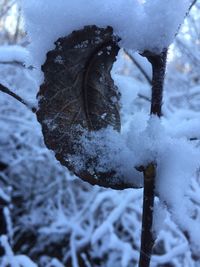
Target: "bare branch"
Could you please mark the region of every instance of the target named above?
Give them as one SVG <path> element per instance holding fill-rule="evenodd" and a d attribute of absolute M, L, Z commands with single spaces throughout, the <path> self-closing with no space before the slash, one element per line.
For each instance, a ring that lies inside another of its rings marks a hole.
<path fill-rule="evenodd" d="M 151 258 L 152 250 L 154 242 L 154 239 L 152 230 L 153 218 L 154 196 L 155 181 L 156 173 L 156 164 L 154 163 L 150 163 L 146 168 L 142 167 L 141 171 L 142 169 L 144 176 L 144 184 L 143 203 L 143 207 L 142 224 L 141 245 L 140 254 L 139 267 L 149 267 Z"/>
<path fill-rule="evenodd" d="M 24 105 L 30 110 L 34 113 L 36 112 L 36 108 L 31 106 L 30 105 L 30 104 L 26 102 L 26 101 L 16 94 L 6 87 L 4 85 L 0 84 L 0 91 L 9 95 Z"/>
<path fill-rule="evenodd" d="M 2 10 L 0 14 L 0 19 L 4 16 L 6 15 L 16 2 L 15 0 L 11 2 L 10 5 L 7 6 L 3 9 Z"/>
<path fill-rule="evenodd" d="M 152 81 L 151 79 L 143 68 L 139 63 L 129 52 L 125 50 L 125 52 L 132 61 L 140 71 L 146 80 L 149 84 L 150 85 L 152 85 Z"/>
<path fill-rule="evenodd" d="M 19 61 L 0 61 L 0 64 L 7 65 L 15 65 L 21 67 L 25 68 L 23 69 L 33 70 L 34 68 L 32 65 L 28 66 L 27 66 L 23 63 Z"/>
<path fill-rule="evenodd" d="M 138 97 L 151 103 L 151 99 L 144 95 L 139 93 L 138 96 Z"/>
<path fill-rule="evenodd" d="M 190 6 L 189 11 L 190 11 L 195 4 L 196 4 L 197 0 L 193 0 L 193 1 Z"/>
<path fill-rule="evenodd" d="M 151 109 L 151 113 L 160 117 L 162 114 L 162 108 L 163 90 L 164 82 L 166 66 L 167 52 L 167 48 L 166 50 L 161 53 L 162 54 L 157 55 L 148 51 L 145 51 L 142 55 L 148 59 L 148 60 L 152 65 L 153 72 L 152 85 L 152 90 Z"/>
<path fill-rule="evenodd" d="M 18 7 L 18 12 L 16 24 L 15 33 L 13 37 L 13 43 L 17 43 L 18 38 L 20 30 L 19 27 L 20 27 L 21 17 L 20 9 Z"/>
<path fill-rule="evenodd" d="M 153 221 L 154 200 L 155 196 L 155 190 L 156 168 L 156 163 L 153 162 L 145 167 L 141 167 L 137 169 L 143 172 L 144 176 L 144 182 L 143 205 L 142 228 L 141 241 L 140 258 L 139 263 L 139 267 L 149 267 L 152 253 L 152 249 L 155 242 L 152 229 Z M 162 105 L 163 89 L 164 81 L 166 66 L 167 53 L 167 49 L 161 53 L 157 55 L 149 51 L 143 52 L 142 56 L 146 57 L 151 64 L 153 72 L 152 85 L 151 111 L 151 114 L 156 115 L 159 117 L 162 115 Z"/>

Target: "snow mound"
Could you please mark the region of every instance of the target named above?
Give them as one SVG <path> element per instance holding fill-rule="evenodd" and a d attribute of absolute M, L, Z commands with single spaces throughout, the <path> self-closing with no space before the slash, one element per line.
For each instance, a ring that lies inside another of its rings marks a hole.
<path fill-rule="evenodd" d="M 27 30 L 31 43 L 30 50 L 34 58 L 35 65 L 40 66 L 45 60 L 46 53 L 50 50 L 54 48 L 54 43 L 59 37 L 68 35 L 74 30 L 78 30 L 87 25 L 96 25 L 100 27 L 112 26 L 115 33 L 121 37 L 121 47 L 138 51 L 149 50 L 155 52 L 159 52 L 169 46 L 178 30 L 190 5 L 190 0 L 170 0 L 166 1 L 160 0 L 148 0 L 144 1 L 138 0 L 120 0 L 116 1 L 112 0 L 75 0 L 71 1 L 57 0 L 56 2 L 51 0 L 19 0 L 22 6 Z"/>

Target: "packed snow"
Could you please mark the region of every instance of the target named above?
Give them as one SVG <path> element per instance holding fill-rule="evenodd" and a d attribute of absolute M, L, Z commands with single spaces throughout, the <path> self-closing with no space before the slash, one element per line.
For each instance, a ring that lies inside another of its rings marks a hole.
<path fill-rule="evenodd" d="M 46 53 L 54 48 L 54 42 L 60 37 L 66 36 L 74 30 L 78 30 L 88 25 L 95 25 L 101 27 L 112 26 L 116 34 L 122 39 L 121 44 L 123 48 L 141 52 L 147 50 L 158 53 L 169 46 L 173 40 L 183 20 L 190 5 L 191 0 L 170 0 L 166 1 L 158 0 L 151 1 L 151 0 L 142 1 L 136 0 L 120 0 L 116 1 L 110 0 L 82 0 L 66 1 L 60 0 L 56 1 L 48 0 L 20 0 L 25 18 L 25 24 L 27 29 L 30 42 L 30 50 L 32 54 L 34 65 L 40 66 L 45 62 Z"/>

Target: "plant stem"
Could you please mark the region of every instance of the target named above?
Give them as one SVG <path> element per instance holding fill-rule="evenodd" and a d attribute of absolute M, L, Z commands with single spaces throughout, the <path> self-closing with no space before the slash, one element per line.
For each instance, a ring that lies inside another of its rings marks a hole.
<path fill-rule="evenodd" d="M 142 227 L 140 256 L 139 263 L 139 267 L 149 267 L 152 253 L 152 249 L 155 241 L 153 235 L 152 229 L 153 221 L 153 215 L 155 192 L 156 166 L 156 163 L 150 163 L 145 167 L 141 167 L 140 170 L 143 171 L 144 177 L 144 183 L 143 204 Z M 165 75 L 167 54 L 167 49 L 158 55 L 152 53 L 146 50 L 142 55 L 146 57 L 152 65 L 153 72 L 152 83 L 152 89 L 151 110 L 151 114 L 161 117 L 162 115 L 162 110 L 163 88 Z"/>
<path fill-rule="evenodd" d="M 162 108 L 163 90 L 164 82 L 166 66 L 167 53 L 167 49 L 158 55 L 152 53 L 148 51 L 146 51 L 141 55 L 145 56 L 152 65 L 153 72 L 152 83 L 152 90 L 151 109 L 151 114 L 153 114 L 159 116 L 159 117 L 162 116 Z"/>
<path fill-rule="evenodd" d="M 152 230 L 153 217 L 154 197 L 155 180 L 156 172 L 156 167 L 155 163 L 151 163 L 143 170 L 144 176 L 144 183 L 143 204 L 143 210 L 142 223 L 141 244 L 140 254 L 139 267 L 149 267 L 151 258 L 152 250 L 152 248 L 154 244 L 154 240 Z"/>

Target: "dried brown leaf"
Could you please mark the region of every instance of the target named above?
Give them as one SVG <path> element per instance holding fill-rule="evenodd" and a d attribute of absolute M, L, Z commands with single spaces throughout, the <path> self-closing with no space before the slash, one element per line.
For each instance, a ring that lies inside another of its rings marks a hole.
<path fill-rule="evenodd" d="M 116 172 L 112 169 L 108 172 L 100 173 L 96 171 L 92 173 L 88 171 L 88 166 L 78 170 L 70 160 L 67 155 L 77 155 L 77 141 L 82 137 L 83 131 L 96 131 L 111 126 L 116 130 L 120 132 L 119 97 L 119 93 L 111 77 L 110 72 L 119 50 L 118 41 L 120 40 L 114 35 L 111 27 L 104 28 L 99 28 L 95 26 L 88 26 L 81 30 L 72 32 L 69 36 L 58 39 L 55 44 L 56 46 L 54 50 L 48 52 L 46 61 L 42 67 L 44 74 L 44 83 L 41 85 L 39 95 L 39 108 L 37 112 L 38 119 L 41 124 L 46 145 L 55 152 L 57 158 L 62 164 L 66 166 L 78 176 L 84 180 L 92 184 L 97 184 L 102 186 L 122 189 L 130 186 L 125 185 L 121 179 L 116 179 Z M 92 162 L 93 166 L 95 163 L 95 158 L 89 160 L 87 166 Z"/>

